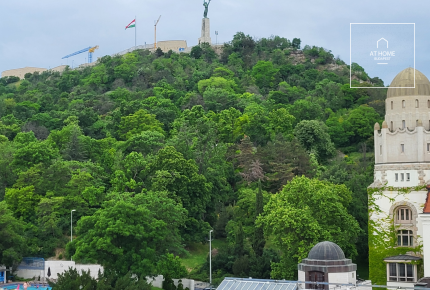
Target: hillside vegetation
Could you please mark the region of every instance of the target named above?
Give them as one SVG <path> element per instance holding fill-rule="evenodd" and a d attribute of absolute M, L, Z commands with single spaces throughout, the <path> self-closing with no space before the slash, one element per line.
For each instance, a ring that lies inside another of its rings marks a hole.
<path fill-rule="evenodd" d="M 0 79 L 0 264 L 16 265 L 23 256 L 49 257 L 65 247 L 65 257 L 82 262 L 101 263 L 111 275 L 135 274 L 141 276 L 160 274 L 174 278 L 185 275 L 204 280 L 208 279 L 208 262 L 205 254 L 193 260 L 192 249 L 200 249 L 213 228 L 213 238 L 223 240 L 217 243 L 212 263 L 215 282 L 227 274 L 241 277 L 294 279 L 298 263 L 317 242 L 328 240 L 335 242 L 366 271 L 367 247 L 367 187 L 373 180 L 373 124 L 383 119 L 385 90 L 351 89 L 349 83 L 349 67 L 325 48 L 306 46 L 300 50 L 300 39 L 289 40 L 279 37 L 256 39 L 239 32 L 218 56 L 209 45 L 193 47 L 191 54 L 140 50 L 121 56 L 100 58 L 95 66 L 82 69 L 26 74 L 24 81 L 13 77 Z M 379 86 L 383 83 L 377 78 L 370 79 L 358 64 L 353 64 L 354 85 Z M 70 222 L 72 209 L 74 240 L 70 243 Z"/>

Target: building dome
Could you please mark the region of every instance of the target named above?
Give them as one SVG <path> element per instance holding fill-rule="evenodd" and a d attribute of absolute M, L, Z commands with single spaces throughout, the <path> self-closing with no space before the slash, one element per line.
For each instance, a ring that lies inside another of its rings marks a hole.
<path fill-rule="evenodd" d="M 414 69 L 409 67 L 401 72 L 395 77 L 389 87 L 403 87 L 401 88 L 388 88 L 387 98 L 393 97 L 404 96 L 430 95 L 430 82 L 424 74 L 417 70 L 415 70 L 415 89 L 414 86 Z M 413 87 L 411 88 L 403 88 L 405 87 Z"/>
<path fill-rule="evenodd" d="M 340 247 L 336 244 L 332 242 L 326 241 L 319 243 L 312 248 L 308 255 L 308 259 L 317 260 L 341 260 L 345 259 L 345 257 L 344 253 Z"/>

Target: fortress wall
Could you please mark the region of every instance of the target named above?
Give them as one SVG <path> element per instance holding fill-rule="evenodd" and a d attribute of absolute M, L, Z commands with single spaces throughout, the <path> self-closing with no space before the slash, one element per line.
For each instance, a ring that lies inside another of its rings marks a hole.
<path fill-rule="evenodd" d="M 40 73 L 47 70 L 46 68 L 27 67 L 23 68 L 21 68 L 3 71 L 1 75 L 1 77 L 15 76 L 21 78 L 19 79 L 24 79 L 24 75 L 27 73 L 31 73 L 38 72 Z"/>

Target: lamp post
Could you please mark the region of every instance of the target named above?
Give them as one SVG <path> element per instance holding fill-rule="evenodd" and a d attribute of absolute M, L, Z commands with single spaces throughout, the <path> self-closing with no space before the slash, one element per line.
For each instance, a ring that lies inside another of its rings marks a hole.
<path fill-rule="evenodd" d="M 73 219 L 72 221 L 73 212 L 77 210 L 74 209 L 72 210 L 71 211 L 71 243 L 73 240 L 73 225 L 72 223 Z M 71 260 L 72 262 L 72 257 Z"/>
<path fill-rule="evenodd" d="M 209 235 L 209 258 L 210 274 L 209 272 L 210 276 L 210 288 L 212 288 L 212 277 L 211 256 L 211 234 L 213 231 L 214 230 L 210 230 Z"/>
<path fill-rule="evenodd" d="M 72 210 L 71 211 L 71 243 L 73 240 L 73 229 L 72 220 L 73 212 L 77 211 L 74 209 Z"/>

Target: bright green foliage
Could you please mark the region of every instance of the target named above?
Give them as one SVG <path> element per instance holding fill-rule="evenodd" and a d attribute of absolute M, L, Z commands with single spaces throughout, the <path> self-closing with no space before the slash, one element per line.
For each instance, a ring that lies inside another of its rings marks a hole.
<path fill-rule="evenodd" d="M 174 278 L 176 279 L 185 277 L 187 275 L 187 271 L 185 267 L 181 264 L 181 259 L 177 256 L 172 255 L 174 254 L 167 254 L 166 256 L 161 259 L 160 260 L 157 264 L 157 272 L 165 277 Z"/>
<path fill-rule="evenodd" d="M 188 218 L 182 231 L 184 240 L 194 241 L 202 241 L 206 235 L 205 232 L 209 227 L 208 223 L 202 219 L 202 215 L 205 213 L 210 200 L 210 192 L 212 184 L 207 182 L 206 178 L 202 175 L 198 173 L 198 168 L 193 160 L 186 160 L 181 153 L 177 152 L 174 147 L 168 146 L 159 151 L 154 161 L 150 166 L 149 171 L 153 178 L 149 181 L 154 190 L 166 190 L 172 194 L 172 198 L 179 200 L 188 212 Z"/>
<path fill-rule="evenodd" d="M 314 120 L 308 121 L 303 119 L 296 127 L 294 131 L 295 136 L 298 140 L 304 147 L 308 151 L 316 155 L 320 161 L 324 161 L 328 158 L 333 157 L 335 153 L 335 147 L 331 141 L 330 136 L 327 132 L 327 128 L 324 123 Z"/>
<path fill-rule="evenodd" d="M 347 208 L 351 200 L 351 192 L 343 185 L 335 185 L 330 183 L 304 177 L 297 177 L 287 184 L 281 192 L 272 196 L 265 208 L 265 215 L 260 217 L 258 222 L 265 227 L 265 235 L 274 237 L 274 241 L 282 251 L 282 260 L 272 268 L 272 277 L 276 279 L 294 279 L 297 272 L 297 263 L 307 256 L 311 248 L 320 241 L 331 241 L 339 245 L 344 251 L 347 257 L 354 258 L 357 254 L 354 242 L 360 232 L 359 226 L 355 219 L 348 213 Z"/>
<path fill-rule="evenodd" d="M 211 77 L 210 79 L 202 80 L 198 83 L 198 89 L 201 94 L 203 94 L 207 89 L 211 88 L 218 89 L 222 89 L 229 92 L 234 92 L 236 85 L 234 81 L 232 80 L 228 80 L 222 77 Z"/>
<path fill-rule="evenodd" d="M 275 82 L 276 80 L 277 74 L 279 70 L 274 67 L 272 62 L 268 61 L 259 61 L 252 69 L 252 76 L 255 78 L 256 84 L 259 88 L 264 89 L 269 89 L 273 88 L 276 84 Z"/>
<path fill-rule="evenodd" d="M 363 105 L 352 111 L 351 112 L 348 117 L 347 122 L 349 123 L 351 132 L 354 136 L 352 141 L 357 142 L 364 141 L 370 137 L 373 136 L 373 132 L 374 124 L 381 119 L 378 113 L 371 107 Z"/>
<path fill-rule="evenodd" d="M 121 122 L 119 126 L 119 130 L 118 135 L 124 140 L 128 140 L 134 135 L 139 134 L 145 131 L 154 131 L 164 133 L 162 128 L 162 124 L 157 120 L 156 121 L 155 115 L 150 114 L 146 111 L 142 109 L 131 115 L 121 118 Z"/>
<path fill-rule="evenodd" d="M 40 198 L 41 197 L 34 193 L 34 186 L 30 186 L 22 188 L 12 188 L 6 189 L 5 200 L 10 208 L 15 214 L 18 218 L 22 217 L 24 220 L 28 221 L 34 218 L 36 205 L 39 203 Z"/>
<path fill-rule="evenodd" d="M 113 271 L 119 274 L 124 275 L 130 272 L 142 278 L 155 273 L 155 263 L 168 251 L 178 250 L 180 246 L 180 239 L 178 227 L 184 224 L 186 212 L 180 204 L 169 198 L 165 192 L 154 192 L 150 191 L 132 196 L 120 196 L 106 203 L 104 208 L 97 211 L 91 216 L 83 217 L 78 223 L 78 229 L 79 237 L 75 240 L 76 250 L 73 258 L 99 262 L 109 271 Z"/>
<path fill-rule="evenodd" d="M 24 223 L 21 221 L 16 219 L 13 215 L 13 211 L 8 208 L 6 202 L 2 201 L 0 204 L 0 237 L 1 235 L 0 244 L 0 263 L 5 266 L 9 267 L 11 266 L 15 266 L 19 263 L 25 252 L 26 246 L 26 242 L 24 236 L 23 237 Z"/>

